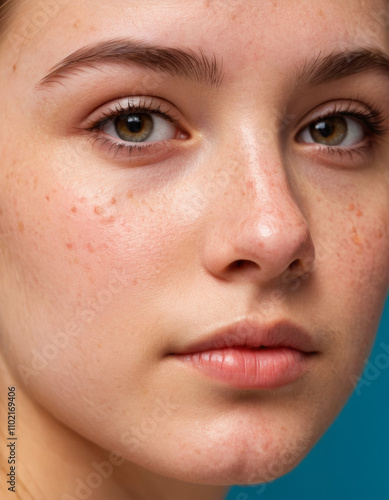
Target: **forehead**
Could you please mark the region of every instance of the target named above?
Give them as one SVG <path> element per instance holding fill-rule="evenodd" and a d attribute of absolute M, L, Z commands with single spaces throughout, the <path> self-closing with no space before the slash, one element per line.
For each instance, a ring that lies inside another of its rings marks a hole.
<path fill-rule="evenodd" d="M 240 66 L 264 58 L 269 60 L 274 56 L 278 59 L 315 51 L 344 48 L 350 46 L 372 44 L 382 47 L 388 44 L 389 22 L 389 2 L 385 0 L 345 0 L 341 2 L 333 0 L 282 0 L 193 0 L 189 2 L 182 0 L 126 0 L 113 0 L 97 2 L 88 0 L 76 4 L 71 0 L 43 0 L 38 4 L 33 0 L 23 0 L 9 40 L 20 55 L 26 54 L 29 58 L 38 51 L 45 54 L 45 58 L 37 63 L 56 63 L 58 58 L 64 57 L 81 46 L 97 40 L 127 36 L 162 45 L 207 48 Z"/>

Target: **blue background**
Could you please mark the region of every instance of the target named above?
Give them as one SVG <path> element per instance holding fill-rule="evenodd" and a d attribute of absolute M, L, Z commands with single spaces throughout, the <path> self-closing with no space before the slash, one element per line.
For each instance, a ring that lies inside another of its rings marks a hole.
<path fill-rule="evenodd" d="M 370 372 L 366 366 L 364 374 L 366 380 L 370 379 L 370 386 L 359 384 L 341 414 L 317 445 L 296 469 L 280 479 L 260 487 L 235 487 L 230 490 L 227 500 L 385 500 L 389 500 L 389 367 L 385 369 L 385 351 L 379 346 L 382 342 L 389 346 L 389 299 L 387 301 L 376 342 L 370 358 L 372 365 L 382 367 Z"/>

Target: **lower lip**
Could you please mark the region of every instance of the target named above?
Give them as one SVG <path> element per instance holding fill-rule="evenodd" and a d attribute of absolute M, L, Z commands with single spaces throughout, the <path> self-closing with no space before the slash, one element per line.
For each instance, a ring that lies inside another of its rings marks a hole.
<path fill-rule="evenodd" d="M 197 353 L 177 355 L 175 357 L 209 377 L 228 384 L 234 387 L 244 389 L 269 389 L 284 386 L 294 381 L 307 371 L 307 362 L 308 354 L 294 349 L 281 347 L 277 348 L 256 349 L 240 348 L 236 347 L 212 350 Z"/>

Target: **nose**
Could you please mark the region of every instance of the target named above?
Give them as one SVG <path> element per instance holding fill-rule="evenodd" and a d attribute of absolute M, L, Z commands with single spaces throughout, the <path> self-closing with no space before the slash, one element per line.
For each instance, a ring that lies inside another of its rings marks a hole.
<path fill-rule="evenodd" d="M 228 160 L 223 164 L 230 172 L 229 181 L 224 191 L 210 201 L 212 208 L 208 228 L 205 234 L 202 256 L 204 265 L 208 272 L 217 277 L 226 280 L 250 281 L 264 284 L 276 280 L 297 278 L 309 272 L 314 264 L 315 250 L 308 224 L 290 184 L 281 158 L 271 151 L 266 156 L 262 154 L 260 158 L 256 154 L 254 161 L 250 158 L 235 160 L 233 169 L 228 167 Z"/>

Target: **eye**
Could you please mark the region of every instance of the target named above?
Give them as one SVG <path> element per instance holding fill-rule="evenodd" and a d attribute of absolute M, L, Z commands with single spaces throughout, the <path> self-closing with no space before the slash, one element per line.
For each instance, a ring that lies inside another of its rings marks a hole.
<path fill-rule="evenodd" d="M 363 125 L 356 119 L 344 116 L 328 116 L 312 122 L 301 131 L 297 138 L 300 142 L 321 144 L 327 146 L 336 146 L 349 147 L 354 146 L 362 142 L 365 137 L 366 133 Z"/>
<path fill-rule="evenodd" d="M 138 143 L 163 141 L 178 138 L 180 133 L 176 125 L 167 119 L 150 113 L 137 113 L 128 113 L 108 119 L 101 128 L 102 131 L 114 138 L 125 142 Z"/>

